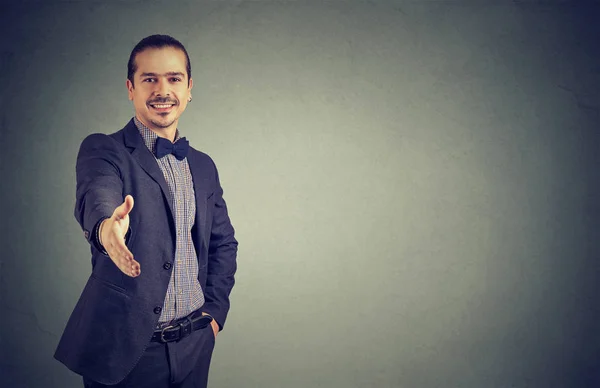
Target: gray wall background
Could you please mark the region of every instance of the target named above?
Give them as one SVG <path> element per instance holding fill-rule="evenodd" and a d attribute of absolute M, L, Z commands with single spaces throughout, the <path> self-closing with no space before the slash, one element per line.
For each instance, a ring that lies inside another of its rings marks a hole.
<path fill-rule="evenodd" d="M 31 2 L 3 5 L 1 16 L 1 96 L 2 248 L 0 265 L 1 387 L 79 387 L 80 379 L 52 358 L 57 341 L 90 272 L 89 248 L 74 217 L 75 159 L 81 139 L 93 132 L 111 133 L 121 128 L 134 113 L 125 90 L 126 63 L 130 50 L 143 36 L 165 32 L 181 40 L 191 53 L 195 96 L 179 124 L 185 136 L 216 160 L 239 242 L 239 270 L 228 323 L 218 339 L 210 379 L 210 387 L 599 387 L 598 270 L 600 60 L 597 47 L 600 10 L 597 2 L 475 1 L 342 2 L 258 1 L 216 2 L 119 1 L 101 2 Z"/>

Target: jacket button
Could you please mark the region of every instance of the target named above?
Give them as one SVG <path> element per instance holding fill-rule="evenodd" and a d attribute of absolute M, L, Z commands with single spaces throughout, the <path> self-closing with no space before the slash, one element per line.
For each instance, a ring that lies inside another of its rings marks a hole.
<path fill-rule="evenodd" d="M 164 269 L 167 270 L 171 269 L 172 268 L 172 264 L 169 262 L 165 262 L 163 266 Z"/>
<path fill-rule="evenodd" d="M 153 311 L 154 311 L 155 314 L 160 314 L 162 310 L 162 308 L 157 306 L 158 307 L 155 307 Z"/>

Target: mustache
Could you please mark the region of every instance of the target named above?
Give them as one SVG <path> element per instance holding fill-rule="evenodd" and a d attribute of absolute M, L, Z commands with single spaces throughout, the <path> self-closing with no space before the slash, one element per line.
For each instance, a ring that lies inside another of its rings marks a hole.
<path fill-rule="evenodd" d="M 178 102 L 178 101 L 167 97 L 163 98 L 159 97 L 152 100 L 150 100 L 146 103 L 151 104 L 177 104 Z"/>

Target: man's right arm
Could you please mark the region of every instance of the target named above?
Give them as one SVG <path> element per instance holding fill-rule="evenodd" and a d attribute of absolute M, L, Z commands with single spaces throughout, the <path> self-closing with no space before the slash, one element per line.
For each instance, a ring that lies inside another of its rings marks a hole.
<path fill-rule="evenodd" d="M 115 264 L 126 274 L 130 276 L 139 276 L 139 264 L 135 261 L 125 242 L 125 236 L 129 229 L 129 213 L 133 207 L 133 197 L 123 199 L 123 182 L 120 167 L 124 165 L 122 152 L 116 142 L 108 136 L 101 134 L 94 134 L 87 137 L 82 143 L 77 157 L 76 172 L 77 185 L 76 194 L 75 217 L 81 226 L 88 241 L 95 249 L 108 255 Z"/>
<path fill-rule="evenodd" d="M 122 158 L 115 141 L 108 136 L 100 134 L 94 134 L 85 138 L 82 143 L 77 157 L 76 170 L 76 202 L 74 215 L 84 231 L 89 242 L 93 244 L 93 236 L 92 232 L 97 224 L 101 219 L 110 217 L 115 208 L 121 204 L 123 199 L 123 183 L 119 167 Z"/>

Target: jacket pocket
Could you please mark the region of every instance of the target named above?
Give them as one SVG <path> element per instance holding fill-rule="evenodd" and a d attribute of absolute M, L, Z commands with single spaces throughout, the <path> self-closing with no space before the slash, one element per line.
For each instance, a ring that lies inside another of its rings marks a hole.
<path fill-rule="evenodd" d="M 125 289 L 117 285 L 99 277 L 92 273 L 90 277 L 101 284 L 110 288 L 113 290 L 125 295 L 128 296 Z"/>

